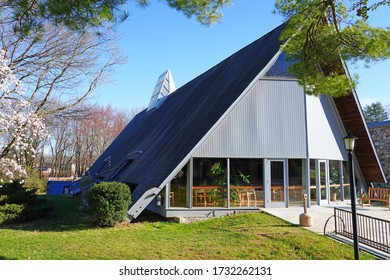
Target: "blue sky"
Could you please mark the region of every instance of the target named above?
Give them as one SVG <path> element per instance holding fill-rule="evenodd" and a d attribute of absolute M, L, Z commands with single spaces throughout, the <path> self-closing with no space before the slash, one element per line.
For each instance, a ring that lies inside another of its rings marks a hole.
<path fill-rule="evenodd" d="M 129 19 L 117 27 L 120 34 L 120 45 L 121 49 L 128 59 L 126 64 L 118 66 L 108 79 L 112 81 L 102 85 L 96 90 L 93 100 L 98 103 L 104 105 L 110 104 L 119 109 L 130 109 L 148 105 L 151 96 L 157 79 L 166 69 L 170 68 L 177 88 L 183 85 L 232 54 L 265 34 L 283 22 L 283 18 L 272 13 L 274 0 L 233 0 L 233 5 L 223 10 L 224 18 L 222 22 L 209 27 L 202 26 L 194 19 L 189 19 L 180 13 L 167 7 L 164 1 L 152 1 L 151 5 L 144 9 L 138 7 L 131 3 L 126 8 L 130 13 Z M 351 73 L 357 73 L 360 78 L 356 89 L 362 106 L 379 100 L 385 105 L 390 105 L 390 92 L 387 81 L 390 73 L 390 60 L 373 64 L 368 70 L 364 66 L 354 67 L 349 67 Z M 386 7 L 371 17 L 372 24 L 379 26 L 389 26 L 389 18 L 390 7 Z"/>

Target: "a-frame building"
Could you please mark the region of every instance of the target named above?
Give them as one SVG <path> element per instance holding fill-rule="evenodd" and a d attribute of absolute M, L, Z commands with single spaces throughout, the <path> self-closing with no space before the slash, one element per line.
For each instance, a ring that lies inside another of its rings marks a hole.
<path fill-rule="evenodd" d="M 309 205 L 330 203 L 333 199 L 340 200 L 349 198 L 349 179 L 345 168 L 347 157 L 343 144 L 343 138 L 349 129 L 359 138 L 356 148 L 356 168 L 358 191 L 366 188 L 373 182 L 380 182 L 385 180 L 355 92 L 337 99 L 326 96 L 309 96 L 288 71 L 288 64 L 284 58 L 279 39 L 283 24 L 256 41 L 245 47 L 172 93 L 173 81 L 169 70 L 159 78 L 153 97 L 163 96 L 163 100 L 154 100 L 155 106 L 151 106 L 137 115 L 111 145 L 92 166 L 87 173 L 95 181 L 121 181 L 131 185 L 133 203 L 129 211 L 130 218 L 135 218 L 146 208 L 167 217 L 181 216 L 186 217 L 195 216 L 199 217 L 225 215 L 234 211 L 256 209 L 263 207 L 290 207 L 302 204 L 302 194 L 306 193 L 309 198 Z"/>

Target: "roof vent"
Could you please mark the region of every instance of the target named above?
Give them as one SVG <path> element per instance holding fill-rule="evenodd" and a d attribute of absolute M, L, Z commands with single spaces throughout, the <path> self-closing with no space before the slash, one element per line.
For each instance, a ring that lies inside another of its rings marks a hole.
<path fill-rule="evenodd" d="M 160 107 L 170 93 L 174 92 L 176 89 L 170 70 L 169 69 L 163 73 L 158 79 L 154 90 L 149 104 L 147 110 L 148 111 L 152 110 L 152 109 Z"/>

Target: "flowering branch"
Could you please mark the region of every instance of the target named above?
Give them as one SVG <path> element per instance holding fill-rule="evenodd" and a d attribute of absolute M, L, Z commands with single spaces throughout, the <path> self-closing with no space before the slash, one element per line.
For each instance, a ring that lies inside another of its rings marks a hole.
<path fill-rule="evenodd" d="M 32 139 L 39 137 L 44 138 L 48 136 L 43 120 L 33 110 L 31 105 L 25 98 L 22 84 L 18 78 L 14 75 L 8 64 L 4 50 L 0 50 L 0 179 L 12 180 L 16 178 L 23 178 L 27 175 L 25 169 L 21 166 L 24 161 L 23 155 L 28 154 L 35 157 L 36 151 L 33 147 Z M 20 156 L 16 160 L 16 152 Z"/>

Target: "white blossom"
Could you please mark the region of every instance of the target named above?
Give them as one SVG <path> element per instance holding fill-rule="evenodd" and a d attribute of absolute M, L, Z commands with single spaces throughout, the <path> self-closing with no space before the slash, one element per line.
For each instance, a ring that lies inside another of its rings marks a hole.
<path fill-rule="evenodd" d="M 8 64 L 5 51 L 0 49 L 0 176 L 4 177 L 11 182 L 16 178 L 23 178 L 27 176 L 25 169 L 20 164 L 24 161 L 22 152 L 18 158 L 9 151 L 22 151 L 35 156 L 36 152 L 32 145 L 31 137 L 47 138 L 48 134 L 43 119 L 35 113 L 32 107 L 24 97 L 24 92 L 22 84 L 15 74 L 13 74 Z"/>

